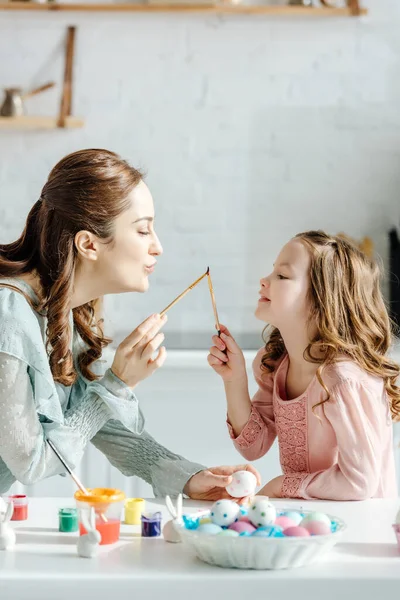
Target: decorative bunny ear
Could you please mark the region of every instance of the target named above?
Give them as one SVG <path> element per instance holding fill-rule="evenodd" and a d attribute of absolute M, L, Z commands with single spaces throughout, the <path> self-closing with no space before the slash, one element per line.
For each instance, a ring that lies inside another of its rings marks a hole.
<path fill-rule="evenodd" d="M 177 500 L 177 519 L 182 519 L 182 512 L 183 498 L 182 494 L 179 494 Z"/>
<path fill-rule="evenodd" d="M 86 508 L 80 510 L 80 519 L 85 530 L 88 532 L 91 530 L 90 517 L 90 512 L 92 509 L 91 507 L 90 511 Z"/>
<path fill-rule="evenodd" d="M 166 498 L 166 505 L 171 515 L 174 519 L 177 518 L 177 514 L 175 508 L 169 495 L 167 495 Z"/>
<path fill-rule="evenodd" d="M 13 515 L 14 509 L 14 503 L 11 501 L 10 501 L 7 507 L 4 518 L 4 522 L 6 522 L 10 521 Z"/>

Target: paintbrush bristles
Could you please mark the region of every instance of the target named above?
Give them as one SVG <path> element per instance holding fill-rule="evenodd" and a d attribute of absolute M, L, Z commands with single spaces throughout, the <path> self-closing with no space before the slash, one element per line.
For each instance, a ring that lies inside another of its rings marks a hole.
<path fill-rule="evenodd" d="M 207 271 L 200 277 L 196 280 L 170 303 L 169 305 L 160 312 L 160 316 L 162 316 L 169 310 L 191 290 L 200 283 L 201 280 L 208 275 L 209 269 L 207 269 Z"/>

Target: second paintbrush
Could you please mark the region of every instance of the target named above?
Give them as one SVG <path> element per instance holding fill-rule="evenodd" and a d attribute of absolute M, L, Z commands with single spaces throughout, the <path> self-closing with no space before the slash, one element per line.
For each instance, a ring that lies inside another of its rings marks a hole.
<path fill-rule="evenodd" d="M 219 321 L 217 308 L 215 298 L 212 281 L 209 268 L 207 270 L 207 275 L 210 294 L 212 303 L 215 321 L 216 328 L 218 333 L 219 338 L 221 334 L 220 324 Z"/>

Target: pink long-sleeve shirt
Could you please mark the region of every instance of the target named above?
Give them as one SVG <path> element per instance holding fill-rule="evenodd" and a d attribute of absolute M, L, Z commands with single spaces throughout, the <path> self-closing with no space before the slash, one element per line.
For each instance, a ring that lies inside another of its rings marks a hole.
<path fill-rule="evenodd" d="M 364 371 L 355 363 L 350 361 L 341 361 L 325 368 L 322 373 L 322 378 L 330 393 L 330 400 L 312 411 L 312 407 L 326 398 L 326 392 L 315 376 L 303 394 L 292 400 L 286 400 L 286 381 L 290 358 L 286 354 L 277 364 L 274 373 L 268 373 L 261 369 L 261 359 L 265 351 L 263 347 L 258 353 L 253 364 L 253 371 L 259 387 L 252 401 L 252 410 L 248 422 L 237 438 L 228 420 L 229 432 L 236 448 L 248 460 L 255 460 L 266 454 L 277 436 L 279 445 L 281 467 L 284 475 L 280 496 L 290 498 L 345 500 L 360 500 L 372 498 L 397 497 L 397 490 L 393 446 L 393 430 L 388 397 L 384 388 L 383 380 Z"/>

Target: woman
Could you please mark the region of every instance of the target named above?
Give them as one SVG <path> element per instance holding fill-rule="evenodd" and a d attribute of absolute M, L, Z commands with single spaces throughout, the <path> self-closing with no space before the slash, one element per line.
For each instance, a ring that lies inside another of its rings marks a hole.
<path fill-rule="evenodd" d="M 207 468 L 190 462 L 159 445 L 144 429 L 144 419 L 134 392 L 137 385 L 163 364 L 166 356 L 161 330 L 167 318 L 154 315 L 148 318 L 123 341 L 117 349 L 111 368 L 102 370 L 102 351 L 110 341 L 104 336 L 98 316 L 99 299 L 107 293 L 145 292 L 149 285 L 148 279 L 162 250 L 154 229 L 154 211 L 152 197 L 140 173 L 115 154 L 104 150 L 83 150 L 67 156 L 53 168 L 38 200 L 28 215 L 24 231 L 18 241 L 0 246 L 0 493 L 5 493 L 16 480 L 28 485 L 65 471 L 45 440 L 50 439 L 73 468 L 78 463 L 89 440 L 126 476 L 138 475 L 152 485 L 156 497 L 183 492 L 193 499 L 216 499 L 227 495 L 224 489 L 234 471 L 243 468 L 254 471 L 260 483 L 258 472 L 249 466 Z"/>

